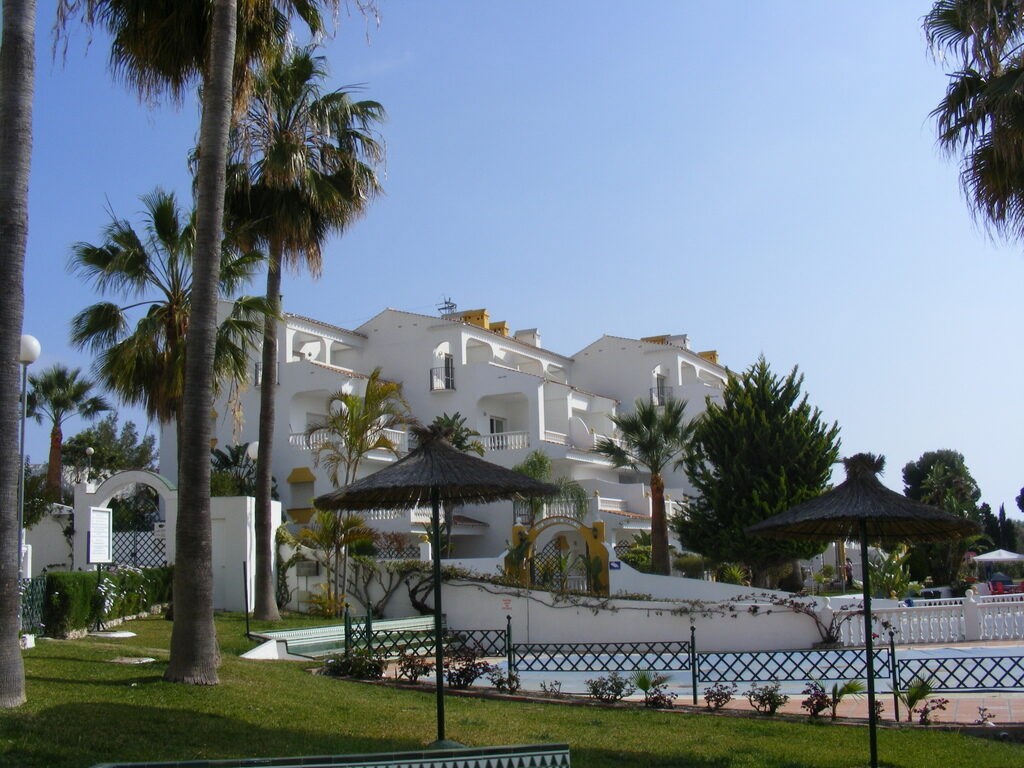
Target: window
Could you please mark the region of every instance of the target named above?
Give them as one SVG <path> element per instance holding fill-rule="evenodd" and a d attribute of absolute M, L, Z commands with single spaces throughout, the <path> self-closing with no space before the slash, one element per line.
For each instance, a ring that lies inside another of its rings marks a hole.
<path fill-rule="evenodd" d="M 455 385 L 454 381 L 455 375 L 455 369 L 453 356 L 449 353 L 444 353 L 441 357 L 443 364 L 440 366 L 432 368 L 430 372 L 430 387 L 431 391 L 444 390 L 455 390 Z"/>
<path fill-rule="evenodd" d="M 493 416 L 489 420 L 489 426 L 490 434 L 500 434 L 507 431 L 507 419 Z"/>

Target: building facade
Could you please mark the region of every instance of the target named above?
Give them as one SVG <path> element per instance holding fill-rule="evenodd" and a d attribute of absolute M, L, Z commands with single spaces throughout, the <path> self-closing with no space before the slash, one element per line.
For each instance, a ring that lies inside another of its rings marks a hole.
<path fill-rule="evenodd" d="M 589 493 L 588 521 L 604 521 L 609 543 L 624 543 L 651 527 L 649 491 L 645 475 L 618 469 L 592 449 L 602 437 L 616 438 L 612 415 L 633 410 L 637 398 L 659 403 L 669 397 L 688 400 L 687 414 L 694 418 L 705 409 L 706 398 L 720 399 L 728 375 L 713 352 L 693 352 L 686 336 L 661 336 L 637 340 L 605 335 L 570 357 L 543 348 L 537 329 L 511 331 L 506 321 L 492 321 L 484 309 L 433 316 L 387 308 L 353 331 L 291 313 L 278 322 L 277 405 L 272 465 L 287 519 L 299 525 L 310 519 L 313 498 L 332 489 L 325 472 L 313 462 L 317 436 L 306 430 L 326 418 L 328 397 L 336 392 L 363 394 L 370 371 L 380 367 L 382 378 L 399 383 L 412 413 L 422 424 L 458 411 L 480 435 L 486 459 L 510 468 L 538 449 L 551 459 L 554 477 L 575 480 Z M 452 535 L 459 557 L 494 556 L 505 549 L 517 514 L 512 502 L 455 510 Z M 260 387 L 265 374 L 254 358 L 249 382 L 217 399 L 214 434 L 219 447 L 257 440 Z M 374 511 L 363 516 L 381 532 L 400 534 L 412 547 L 427 529 L 428 510 Z M 175 429 L 170 425 L 161 431 L 161 473 L 176 478 Z M 362 462 L 359 475 L 368 474 L 397 459 L 390 451 L 373 451 Z M 682 500 L 690 487 L 681 471 L 666 475 L 667 494 L 671 500 Z M 388 433 L 400 456 L 410 449 L 410 435 L 403 429 Z M 554 504 L 545 514 L 561 512 Z"/>

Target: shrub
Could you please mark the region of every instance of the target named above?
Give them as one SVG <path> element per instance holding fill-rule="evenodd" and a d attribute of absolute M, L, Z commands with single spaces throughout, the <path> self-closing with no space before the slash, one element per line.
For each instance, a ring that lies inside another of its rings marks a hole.
<path fill-rule="evenodd" d="M 843 698 L 848 695 L 856 697 L 862 695 L 865 690 L 865 684 L 859 680 L 851 680 L 841 684 L 833 684 L 830 697 L 830 707 L 831 717 L 834 721 L 837 717 L 837 710 L 840 703 Z"/>
<path fill-rule="evenodd" d="M 618 701 L 632 694 L 635 690 L 634 684 L 614 671 L 609 676 L 586 680 L 585 684 L 590 696 L 602 702 L 609 703 Z"/>
<path fill-rule="evenodd" d="M 64 637 L 74 630 L 87 629 L 98 620 L 126 617 L 146 611 L 151 607 L 171 600 L 172 569 L 168 567 L 139 570 L 129 566 L 119 566 L 103 572 L 100 578 L 93 572 L 47 572 L 42 621 L 50 637 Z"/>
<path fill-rule="evenodd" d="M 562 686 L 561 681 L 555 680 L 550 681 L 541 681 L 540 684 L 541 692 L 549 696 L 556 697 L 560 697 L 563 695 L 561 690 Z"/>
<path fill-rule="evenodd" d="M 941 710 L 945 710 L 949 700 L 945 698 L 929 699 L 924 705 L 917 710 L 919 717 L 919 723 L 926 726 L 932 722 L 931 717 L 933 712 Z"/>
<path fill-rule="evenodd" d="M 737 691 L 737 686 L 733 684 L 718 683 L 706 688 L 703 695 L 707 708 L 714 711 L 720 710 L 730 702 Z"/>
<path fill-rule="evenodd" d="M 363 680 L 378 680 L 383 677 L 386 666 L 386 661 L 384 657 L 364 648 L 352 650 L 349 654 L 334 655 L 327 658 L 320 670 L 322 674 L 335 677 L 350 677 Z"/>
<path fill-rule="evenodd" d="M 434 665 L 426 658 L 410 652 L 406 652 L 400 657 L 396 671 L 396 678 L 406 679 L 414 683 L 418 682 L 419 678 L 429 675 L 434 671 Z"/>
<path fill-rule="evenodd" d="M 754 686 L 746 693 L 749 704 L 759 713 L 770 715 L 774 715 L 778 709 L 788 701 L 789 696 L 780 693 L 780 686 L 777 682 L 766 686 Z"/>
<path fill-rule="evenodd" d="M 667 684 L 671 677 L 666 674 L 643 670 L 636 670 L 630 678 L 631 684 L 644 693 L 644 705 L 649 708 L 664 709 L 673 707 L 676 694 L 668 692 Z"/>
<path fill-rule="evenodd" d="M 462 648 L 453 651 L 445 657 L 444 672 L 446 681 L 449 687 L 455 689 L 466 689 L 482 676 L 489 674 L 493 666 L 482 660 L 478 652 L 469 648 Z"/>
<path fill-rule="evenodd" d="M 706 564 L 705 559 L 699 555 L 685 554 L 679 554 L 673 560 L 673 568 L 689 578 L 701 579 L 703 576 Z"/>
<path fill-rule="evenodd" d="M 620 555 L 620 559 L 636 570 L 645 573 L 651 573 L 651 546 L 646 547 L 634 545 Z"/>
<path fill-rule="evenodd" d="M 826 693 L 823 685 L 818 681 L 811 681 L 801 693 L 807 697 L 801 702 L 801 708 L 806 709 L 810 717 L 815 718 L 821 713 L 832 706 L 832 700 Z"/>
<path fill-rule="evenodd" d="M 488 676 L 491 683 L 499 692 L 512 694 L 518 691 L 521 686 L 519 675 L 514 670 L 506 672 L 503 668 L 492 666 Z"/>

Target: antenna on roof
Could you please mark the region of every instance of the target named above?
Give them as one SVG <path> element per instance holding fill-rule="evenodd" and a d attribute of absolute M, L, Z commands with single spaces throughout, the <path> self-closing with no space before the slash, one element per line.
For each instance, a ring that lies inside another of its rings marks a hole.
<path fill-rule="evenodd" d="M 437 306 L 438 311 L 442 317 L 450 316 L 456 313 L 457 309 L 456 303 L 449 297 L 443 297 L 441 302 Z"/>

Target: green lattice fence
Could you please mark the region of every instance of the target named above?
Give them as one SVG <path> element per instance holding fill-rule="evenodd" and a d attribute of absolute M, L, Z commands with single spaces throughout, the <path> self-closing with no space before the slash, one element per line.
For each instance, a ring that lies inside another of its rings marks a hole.
<path fill-rule="evenodd" d="M 21 599 L 22 631 L 29 633 L 39 633 L 43 628 L 42 619 L 46 585 L 46 576 L 42 575 L 29 579 L 22 580 Z"/>

